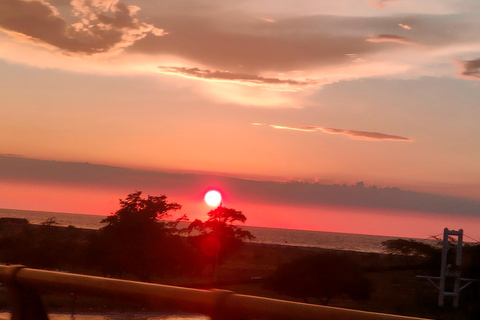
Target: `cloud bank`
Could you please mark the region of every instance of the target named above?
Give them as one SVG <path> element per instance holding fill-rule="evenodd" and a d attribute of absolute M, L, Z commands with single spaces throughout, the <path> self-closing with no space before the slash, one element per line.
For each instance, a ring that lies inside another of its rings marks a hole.
<path fill-rule="evenodd" d="M 398 20 L 398 16 L 385 15 L 383 10 L 376 10 L 376 14 L 366 16 L 354 14 L 354 10 L 341 13 L 321 15 L 316 12 L 309 12 L 297 6 L 301 13 L 277 15 L 275 8 L 267 5 L 260 16 L 258 11 L 261 5 L 241 4 L 237 10 L 231 11 L 228 3 L 215 3 L 200 1 L 189 11 L 185 9 L 186 3 L 182 1 L 172 3 L 135 1 L 140 6 L 128 5 L 118 0 L 74 0 L 68 5 L 67 1 L 23 0 L 2 0 L 0 4 L 0 29 L 18 40 L 25 41 L 71 55 L 91 55 L 124 52 L 121 61 L 125 62 L 129 59 L 148 61 L 147 66 L 175 66 L 167 72 L 205 79 L 211 77 L 217 80 L 256 85 L 277 82 L 275 86 L 303 87 L 318 83 L 324 84 L 342 80 L 358 79 L 375 76 L 401 74 L 411 68 L 417 68 L 420 74 L 426 62 L 430 63 L 438 58 L 430 59 L 427 50 L 419 54 L 414 46 L 406 47 L 400 55 L 392 51 L 392 46 L 382 46 L 374 44 L 385 42 L 404 44 L 413 44 L 411 40 L 401 35 L 395 35 L 400 27 L 406 29 L 415 24 L 415 43 L 421 45 L 432 45 L 438 48 L 454 45 L 472 38 L 470 31 L 476 28 L 469 23 L 461 23 L 447 16 L 419 13 L 413 8 L 411 13 L 407 10 L 402 16 L 402 24 Z M 393 0 L 381 0 L 374 2 L 383 6 Z M 198 66 L 199 70 L 192 75 L 192 66 Z M 149 73 L 158 71 L 157 67 L 152 67 Z M 382 32 L 368 37 L 375 30 Z M 339 4 L 331 7 L 351 7 Z M 31 58 L 27 63 L 35 64 Z"/>
<path fill-rule="evenodd" d="M 373 1 L 378 8 L 389 4 L 388 10 L 374 10 L 362 2 L 355 6 L 350 1 L 331 4 L 315 4 L 305 1 L 300 4 L 284 3 L 282 11 L 274 2 L 241 3 L 225 2 L 198 1 L 194 3 L 182 0 L 171 2 L 134 0 L 135 6 L 116 0 L 2 0 L 0 4 L 0 29 L 11 37 L 0 34 L 0 59 L 41 67 L 104 74 L 156 74 L 161 73 L 198 79 L 197 83 L 189 82 L 189 88 L 216 102 L 263 107 L 300 108 L 306 104 L 305 98 L 315 90 L 302 90 L 314 86 L 317 91 L 325 84 L 383 76 L 395 77 L 454 76 L 448 62 L 479 48 L 474 32 L 478 25 L 474 10 L 455 11 L 443 3 L 439 8 L 425 8 L 428 4 L 408 6 L 401 1 L 385 0 Z M 178 82 L 185 80 L 180 78 L 170 80 Z M 317 8 L 332 8 L 326 11 Z M 50 50 L 38 49 L 47 46 Z"/>
<path fill-rule="evenodd" d="M 352 139 L 375 141 L 389 140 L 392 141 L 401 141 L 410 142 L 414 141 L 410 138 L 406 137 L 375 132 L 362 131 L 343 129 L 331 128 L 315 126 L 302 126 L 294 127 L 290 126 L 270 125 L 270 127 L 277 129 L 299 131 L 308 132 L 312 132 L 319 131 L 330 134 L 336 134 L 345 135 Z M 261 125 L 263 124 L 257 123 L 252 123 L 252 125 Z"/>
<path fill-rule="evenodd" d="M 185 194 L 200 196 L 206 188 L 216 186 L 228 194 L 234 194 L 236 198 L 249 203 L 284 205 L 304 207 L 329 206 L 402 210 L 421 212 L 452 214 L 477 215 L 480 210 L 480 201 L 468 199 L 401 190 L 394 187 L 379 188 L 374 186 L 367 186 L 362 182 L 350 185 L 296 182 L 259 181 L 202 174 L 180 174 L 152 171 L 137 170 L 117 167 L 84 163 L 40 160 L 6 156 L 0 156 L 0 182 L 19 182 L 23 184 L 50 185 L 48 184 L 82 186 L 90 188 L 112 189 L 138 190 L 155 189 L 167 195 L 180 190 Z"/>

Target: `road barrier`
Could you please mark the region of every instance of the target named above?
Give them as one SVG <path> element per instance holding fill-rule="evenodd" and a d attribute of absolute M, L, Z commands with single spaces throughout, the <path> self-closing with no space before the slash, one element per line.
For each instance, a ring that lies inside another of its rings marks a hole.
<path fill-rule="evenodd" d="M 259 297 L 243 295 L 223 290 L 203 290 L 115 279 L 41 270 L 26 268 L 22 266 L 0 266 L 0 281 L 6 285 L 9 292 L 11 303 L 11 320 L 47 320 L 48 316 L 40 298 L 40 292 L 61 292 L 115 299 L 122 299 L 138 302 L 157 310 L 168 309 L 209 315 L 214 320 L 237 320 L 260 319 L 295 320 L 397 320 L 420 319 L 409 317 L 376 313 L 299 303 Z"/>

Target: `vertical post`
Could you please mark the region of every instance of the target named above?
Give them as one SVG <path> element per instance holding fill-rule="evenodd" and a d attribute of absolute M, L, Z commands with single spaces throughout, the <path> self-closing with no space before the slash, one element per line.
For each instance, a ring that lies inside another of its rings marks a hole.
<path fill-rule="evenodd" d="M 457 233 L 457 251 L 456 262 L 457 266 L 461 266 L 462 262 L 462 255 L 463 237 L 463 229 L 459 229 L 459 230 Z"/>
<path fill-rule="evenodd" d="M 11 308 L 11 320 L 48 320 L 48 316 L 45 310 L 39 294 L 34 289 L 21 286 L 16 280 L 16 275 L 24 266 L 9 266 L 9 273 L 10 279 L 7 284 Z"/>
<path fill-rule="evenodd" d="M 226 306 L 226 301 L 233 293 L 232 291 L 216 289 L 213 289 L 210 291 L 214 299 L 213 302 L 213 307 L 209 315 L 211 320 L 245 320 L 244 317 L 234 313 L 229 312 Z"/>
<path fill-rule="evenodd" d="M 218 273 L 219 255 L 219 248 L 218 248 L 215 254 L 214 268 L 213 273 L 213 286 L 216 287 L 217 287 L 218 277 Z"/>
<path fill-rule="evenodd" d="M 71 318 L 73 319 L 75 314 L 75 310 L 77 301 L 77 295 L 75 293 L 71 293 L 72 302 L 71 311 Z"/>
<path fill-rule="evenodd" d="M 455 271 L 454 277 L 455 275 L 454 290 L 454 300 L 453 305 L 454 307 L 458 307 L 459 303 L 460 291 L 460 274 L 461 270 L 460 270 L 462 263 L 462 257 L 463 235 L 463 231 L 464 230 L 460 229 L 457 234 L 457 238 L 456 259 L 456 267 L 454 273 Z"/>
<path fill-rule="evenodd" d="M 440 278 L 439 291 L 438 305 L 443 307 L 444 303 L 445 291 L 446 276 L 447 258 L 447 254 L 449 249 L 448 236 L 449 232 L 448 228 L 444 228 L 443 243 L 442 253 L 441 266 Z"/>

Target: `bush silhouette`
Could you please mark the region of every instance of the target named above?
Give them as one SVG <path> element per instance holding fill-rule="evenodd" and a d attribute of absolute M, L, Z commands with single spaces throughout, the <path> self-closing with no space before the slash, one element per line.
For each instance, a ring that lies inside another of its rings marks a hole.
<path fill-rule="evenodd" d="M 372 292 L 372 287 L 370 281 L 364 277 L 359 266 L 351 259 L 345 255 L 327 252 L 314 255 L 304 256 L 279 266 L 274 275 L 269 282 L 270 288 L 280 293 L 303 299 L 307 302 L 309 298 L 312 299 L 318 299 L 322 304 L 327 305 L 332 298 L 344 295 L 355 300 L 365 300 L 369 298 Z"/>

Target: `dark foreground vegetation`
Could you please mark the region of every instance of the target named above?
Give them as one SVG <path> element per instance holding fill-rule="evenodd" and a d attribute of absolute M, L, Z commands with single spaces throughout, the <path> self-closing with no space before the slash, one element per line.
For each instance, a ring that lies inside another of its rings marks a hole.
<path fill-rule="evenodd" d="M 237 226 L 247 219 L 240 211 L 220 207 L 208 213 L 209 219 L 202 221 L 196 220 L 183 229 L 178 226 L 185 217 L 168 221 L 181 205 L 167 202 L 166 196 L 142 198 L 141 192 L 135 192 L 120 201 L 120 209 L 104 220 L 105 226 L 98 231 L 56 226 L 55 219 L 48 219 L 41 225 L 32 225 L 22 219 L 0 219 L 0 263 L 21 264 L 29 267 L 135 280 L 198 288 L 219 288 L 231 290 L 239 293 L 356 309 L 438 319 L 476 319 L 480 316 L 479 285 L 475 282 L 461 292 L 459 308 L 452 308 L 448 298 L 444 307 L 438 307 L 438 290 L 425 280 L 416 279 L 416 275 L 439 276 L 441 248 L 437 246 L 416 241 L 399 239 L 385 242 L 384 246 L 388 254 L 365 253 L 258 244 L 244 241 L 254 237 Z M 97 298 L 64 296 L 46 296 L 49 309 L 68 311 L 73 306 L 79 311 L 103 312 L 114 309 L 124 310 L 130 306 Z M 462 277 L 480 279 L 480 246 L 465 246 Z M 0 307 L 7 309 L 8 303 L 5 290 L 0 290 Z"/>
<path fill-rule="evenodd" d="M 187 216 L 181 216 L 172 221 L 174 212 L 181 209 L 180 204 L 168 202 L 166 196 L 154 196 L 142 197 L 142 192 L 138 191 L 120 200 L 120 209 L 101 221 L 106 225 L 99 230 L 83 230 L 72 226 L 58 227 L 54 218 L 48 219 L 40 225 L 30 225 L 26 219 L 0 218 L 0 262 L 11 264 L 20 264 L 35 268 L 64 270 L 91 273 L 109 277 L 128 278 L 144 281 L 169 277 L 199 275 L 223 262 L 228 253 L 234 253 L 242 244 L 244 239 L 255 238 L 247 231 L 242 230 L 235 224 L 245 222 L 246 218 L 241 211 L 220 206 L 208 213 L 207 221 L 194 220 L 187 228 L 178 228 L 179 222 L 186 221 Z"/>

